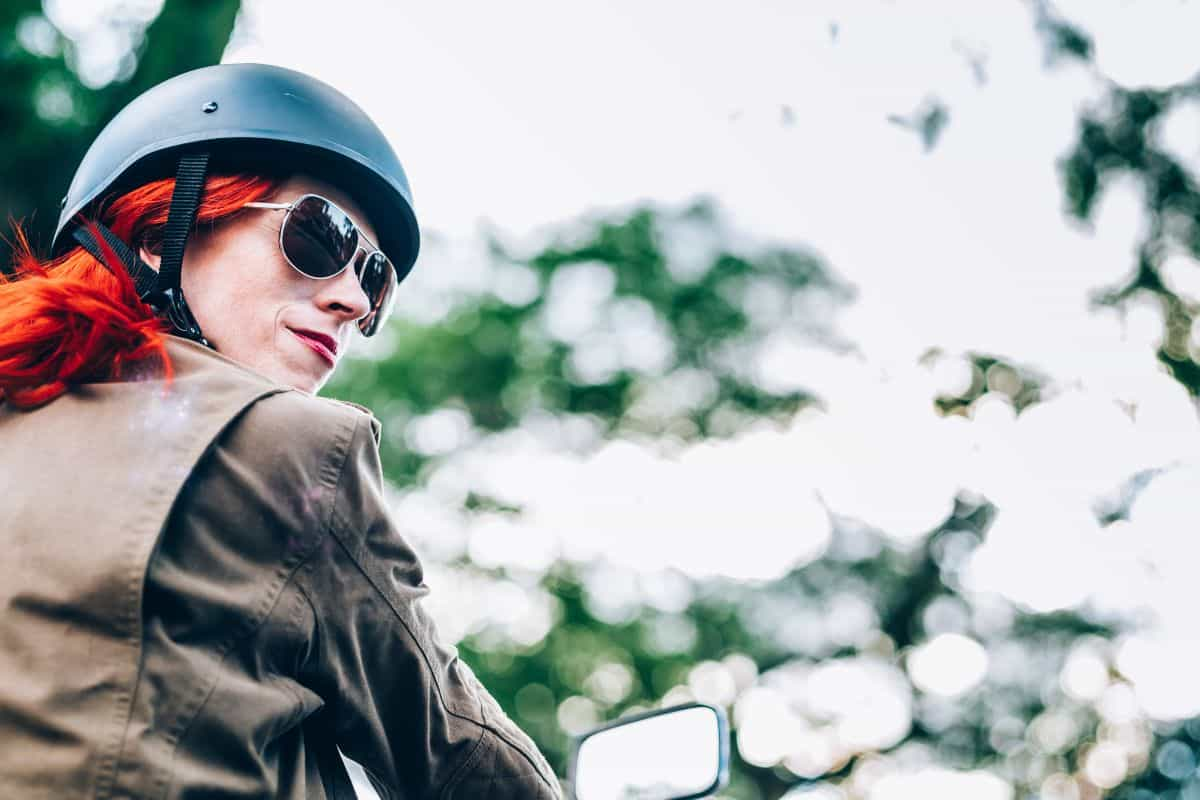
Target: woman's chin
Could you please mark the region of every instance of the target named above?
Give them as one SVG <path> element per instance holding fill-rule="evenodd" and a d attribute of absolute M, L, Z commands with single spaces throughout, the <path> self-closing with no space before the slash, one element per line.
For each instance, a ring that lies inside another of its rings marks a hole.
<path fill-rule="evenodd" d="M 309 364 L 294 363 L 290 360 L 273 365 L 268 371 L 264 371 L 264 376 L 277 383 L 292 388 L 307 394 L 315 394 L 324 384 L 328 378 L 328 373 L 317 374 Z"/>
<path fill-rule="evenodd" d="M 316 394 L 325 382 L 325 378 L 312 375 L 311 373 L 301 373 L 297 372 L 292 375 L 290 380 L 285 381 L 285 384 L 297 390 L 307 394 Z"/>

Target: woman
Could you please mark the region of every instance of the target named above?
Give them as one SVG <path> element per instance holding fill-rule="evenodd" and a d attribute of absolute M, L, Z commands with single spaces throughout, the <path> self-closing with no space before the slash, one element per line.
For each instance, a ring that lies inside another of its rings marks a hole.
<path fill-rule="evenodd" d="M 263 65 L 222 65 L 178 76 L 140 96 L 105 128 L 83 160 L 64 204 L 49 263 L 41 263 L 20 240 L 16 279 L 0 285 L 0 542 L 8 558 L 0 592 L 0 798 L 353 798 L 337 749 L 363 765 L 381 797 L 558 797 L 558 785 L 543 757 L 450 650 L 440 645 L 419 600 L 427 592 L 418 561 L 385 511 L 377 446 L 381 426 L 366 410 L 315 396 L 358 333 L 373 335 L 390 312 L 392 294 L 417 257 L 417 229 L 404 172 L 378 128 L 345 97 L 306 75 Z"/>

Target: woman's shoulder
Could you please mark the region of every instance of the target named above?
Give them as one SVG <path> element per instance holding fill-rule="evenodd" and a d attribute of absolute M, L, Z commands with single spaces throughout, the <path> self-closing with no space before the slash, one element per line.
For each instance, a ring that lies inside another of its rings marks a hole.
<path fill-rule="evenodd" d="M 223 520 L 235 515 L 239 525 L 267 530 L 315 533 L 320 526 L 326 524 L 346 493 L 357 494 L 368 477 L 363 473 L 361 464 L 377 462 L 377 421 L 366 410 L 338 401 L 286 390 L 257 399 L 234 418 L 216 440 L 191 477 L 183 504 Z"/>
<path fill-rule="evenodd" d="M 276 456 L 287 455 L 293 458 L 307 456 L 325 459 L 349 448 L 353 444 L 360 446 L 378 446 L 381 428 L 380 423 L 367 408 L 350 402 L 306 394 L 295 390 L 288 390 L 265 396 L 249 406 L 235 425 L 234 433 L 244 451 Z"/>
<path fill-rule="evenodd" d="M 381 426 L 369 409 L 355 403 L 308 394 L 276 383 L 243 365 L 198 344 L 171 336 L 168 349 L 183 395 L 201 394 L 211 397 L 225 387 L 234 405 L 239 404 L 238 397 L 258 397 L 243 410 L 230 429 L 260 447 L 275 450 L 270 444 L 289 446 L 293 448 L 320 447 L 328 445 L 330 437 L 336 438 L 359 426 L 366 429 L 378 443 Z"/>

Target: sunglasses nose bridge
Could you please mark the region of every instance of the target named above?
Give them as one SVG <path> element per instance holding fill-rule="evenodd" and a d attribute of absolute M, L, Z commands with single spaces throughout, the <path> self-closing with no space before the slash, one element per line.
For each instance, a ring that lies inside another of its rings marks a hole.
<path fill-rule="evenodd" d="M 362 270 L 369 256 L 367 249 L 361 242 L 359 242 L 349 264 L 356 276 L 361 276 Z"/>

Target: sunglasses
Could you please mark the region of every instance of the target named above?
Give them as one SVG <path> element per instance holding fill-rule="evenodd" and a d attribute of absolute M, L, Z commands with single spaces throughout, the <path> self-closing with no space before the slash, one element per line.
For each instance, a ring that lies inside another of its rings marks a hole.
<path fill-rule="evenodd" d="M 306 277 L 321 280 L 334 278 L 352 265 L 370 305 L 370 312 L 357 322 L 364 336 L 372 336 L 383 324 L 391 313 L 398 281 L 396 271 L 390 261 L 377 246 L 365 237 L 348 214 L 331 201 L 316 194 L 306 194 L 289 203 L 248 202 L 245 207 L 287 211 L 280 229 L 279 243 L 282 253 L 291 266 Z"/>

